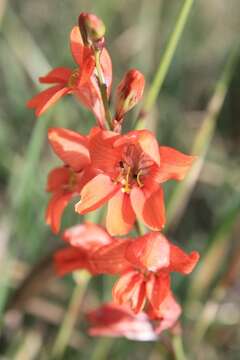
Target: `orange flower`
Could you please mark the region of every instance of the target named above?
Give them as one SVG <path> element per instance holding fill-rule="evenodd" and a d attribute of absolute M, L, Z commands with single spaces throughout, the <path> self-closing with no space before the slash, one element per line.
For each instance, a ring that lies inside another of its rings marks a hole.
<path fill-rule="evenodd" d="M 171 295 L 170 284 L 170 272 L 179 272 L 183 274 L 188 274 L 192 271 L 199 259 L 199 253 L 193 252 L 188 255 L 178 247 L 172 244 L 161 234 L 156 232 L 152 232 L 140 237 L 133 241 L 130 241 L 125 251 L 124 256 L 128 260 L 132 267 L 125 271 L 114 285 L 113 292 L 114 301 L 119 305 L 126 304 L 136 313 L 143 310 L 147 300 L 157 317 L 161 314 L 163 303 L 167 297 Z M 109 258 L 111 258 L 111 253 L 109 253 Z"/>
<path fill-rule="evenodd" d="M 62 276 L 68 273 L 76 270 L 83 269 L 88 270 L 90 273 L 95 274 L 94 268 L 91 263 L 91 254 L 99 248 L 112 242 L 112 239 L 109 235 L 101 226 L 90 223 L 84 223 L 86 224 L 77 225 L 70 228 L 65 231 L 63 235 L 63 239 L 71 246 L 69 246 L 63 249 L 59 250 L 55 253 L 54 260 L 55 268 L 58 274 Z"/>
<path fill-rule="evenodd" d="M 67 240 L 72 246 L 57 253 L 57 257 L 55 257 L 58 273 L 62 274 L 79 269 L 86 269 L 95 275 L 100 274 L 120 274 L 120 277 L 115 284 L 113 288 L 113 296 L 114 302 L 120 305 L 127 305 L 135 313 L 139 313 L 147 306 L 151 318 L 160 318 L 166 303 L 172 302 L 170 283 L 170 272 L 179 272 L 185 275 L 190 273 L 198 262 L 199 254 L 194 251 L 188 254 L 175 245 L 169 242 L 161 233 L 155 232 L 151 232 L 134 239 L 116 239 L 109 237 L 109 242 L 105 245 L 100 239 L 96 247 L 95 241 L 91 241 L 94 245 L 83 249 L 84 238 L 81 233 L 76 242 L 71 235 Z"/>
<path fill-rule="evenodd" d="M 48 139 L 53 149 L 58 156 L 64 163 L 64 165 L 56 168 L 51 171 L 48 176 L 47 187 L 47 191 L 52 193 L 52 196 L 49 202 L 46 212 L 46 223 L 51 226 L 52 231 L 56 233 L 59 231 L 62 214 L 64 209 L 70 201 L 72 197 L 78 195 L 82 188 L 90 179 L 96 175 L 96 174 L 90 165 L 90 159 L 88 149 L 87 147 L 88 141 L 87 137 L 82 136 L 79 134 L 70 130 L 61 128 L 52 128 L 48 130 Z"/>
<path fill-rule="evenodd" d="M 87 313 L 87 317 L 90 324 L 89 333 L 92 336 L 101 336 L 118 337 L 120 336 L 125 337 L 131 340 L 146 341 L 150 341 L 157 340 L 162 331 L 172 328 L 175 324 L 181 313 L 181 308 L 174 298 L 172 294 L 169 294 L 165 299 L 161 305 L 161 311 L 159 312 L 157 318 L 156 313 L 150 318 L 155 321 L 150 321 L 149 312 L 147 314 L 142 312 L 138 314 L 134 314 L 127 306 L 110 303 L 103 304 L 100 308 L 91 311 Z"/>
<path fill-rule="evenodd" d="M 170 147 L 159 146 L 154 134 L 147 130 L 132 131 L 127 134 L 122 136 L 106 131 L 102 131 L 95 131 L 89 142 L 89 150 L 93 167 L 99 170 L 100 173 L 84 186 L 81 192 L 81 198 L 80 202 L 76 204 L 75 208 L 78 213 L 84 214 L 96 209 L 109 200 L 106 224 L 108 232 L 112 235 L 123 235 L 129 232 L 135 221 L 136 215 L 147 226 L 153 230 L 161 230 L 165 223 L 165 213 L 162 184 L 164 182 L 171 179 L 179 180 L 183 179 L 195 158 L 184 154 Z"/>
<path fill-rule="evenodd" d="M 89 335 L 94 336 L 125 337 L 131 340 L 146 341 L 150 341 L 157 340 L 157 336 L 154 330 L 153 324 L 150 321 L 145 313 L 135 314 L 130 311 L 127 307 L 122 306 L 112 303 L 106 303 L 108 304 L 103 304 L 100 308 L 93 310 L 87 313 L 87 318 L 90 324 L 89 331 Z"/>
<path fill-rule="evenodd" d="M 74 94 L 79 99 L 81 103 L 93 112 L 100 126 L 104 128 L 104 110 L 98 85 L 94 72 L 95 66 L 95 61 L 92 48 L 84 45 L 80 33 L 79 29 L 76 25 L 72 30 L 70 36 L 70 44 L 73 57 L 77 67 L 73 70 L 66 67 L 59 67 L 52 70 L 45 76 L 39 78 L 40 83 L 53 84 L 53 86 L 41 92 L 28 101 L 27 106 L 35 109 L 36 116 L 42 115 L 48 108 L 59 100 L 63 96 L 69 94 Z M 105 77 L 108 93 L 110 93 L 112 78 L 112 66 L 110 57 L 106 49 L 103 48 L 100 59 L 103 72 Z"/>

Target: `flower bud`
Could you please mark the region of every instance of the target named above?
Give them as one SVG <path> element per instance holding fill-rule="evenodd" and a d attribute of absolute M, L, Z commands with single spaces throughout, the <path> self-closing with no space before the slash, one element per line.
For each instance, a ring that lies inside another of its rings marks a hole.
<path fill-rule="evenodd" d="M 133 108 L 139 101 L 142 97 L 145 83 L 144 75 L 136 69 L 132 69 L 127 72 L 117 88 L 117 97 L 116 114 L 116 118 L 119 122 L 123 118 L 124 114 Z"/>
<path fill-rule="evenodd" d="M 101 19 L 96 16 L 96 15 L 88 13 L 81 13 L 79 16 L 79 26 L 82 37 L 85 44 L 85 45 L 98 42 L 104 37 L 105 31 L 105 26 Z"/>

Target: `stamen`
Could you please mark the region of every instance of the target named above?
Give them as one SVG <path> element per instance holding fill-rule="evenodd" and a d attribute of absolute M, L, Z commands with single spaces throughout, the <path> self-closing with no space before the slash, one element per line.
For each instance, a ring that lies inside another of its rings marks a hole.
<path fill-rule="evenodd" d="M 75 87 L 77 84 L 79 77 L 79 69 L 74 69 L 76 70 L 73 70 L 69 78 L 68 83 L 68 87 Z"/>
<path fill-rule="evenodd" d="M 142 170 L 140 170 L 137 175 L 137 182 L 139 186 L 139 187 L 143 187 L 144 184 L 141 182 L 140 177 L 142 173 Z"/>
<path fill-rule="evenodd" d="M 124 188 L 124 192 L 129 193 L 130 193 L 131 187 L 130 189 L 129 183 L 129 179 L 131 171 L 131 167 L 129 166 L 127 169 L 126 179 L 126 183 Z"/>

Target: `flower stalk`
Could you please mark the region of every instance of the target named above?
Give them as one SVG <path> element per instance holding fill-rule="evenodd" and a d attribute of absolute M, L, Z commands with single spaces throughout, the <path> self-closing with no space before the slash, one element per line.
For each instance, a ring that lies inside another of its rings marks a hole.
<path fill-rule="evenodd" d="M 52 359 L 61 359 L 63 356 L 67 346 L 78 317 L 79 312 L 81 307 L 83 298 L 88 284 L 90 280 L 91 275 L 86 271 L 75 272 L 75 276 L 76 284 L 73 290 L 69 305 L 56 337 L 52 350 Z"/>
<path fill-rule="evenodd" d="M 160 92 L 162 88 L 163 83 L 166 77 L 178 44 L 179 42 L 187 21 L 189 17 L 190 11 L 193 5 L 194 0 L 185 0 L 180 12 L 174 28 L 171 35 L 164 53 L 158 67 L 156 74 L 148 92 L 147 96 L 142 109 L 136 122 L 135 127 L 139 129 L 144 127 L 143 123 L 147 115 L 151 109 L 154 105 Z"/>
<path fill-rule="evenodd" d="M 110 130 L 112 130 L 113 126 L 112 122 L 112 118 L 109 107 L 107 91 L 107 88 L 104 76 L 102 71 L 100 62 L 101 50 L 97 49 L 94 50 L 94 51 L 96 66 L 96 71 L 97 69 L 99 87 L 101 95 L 105 113 L 105 117 L 107 125 Z"/>

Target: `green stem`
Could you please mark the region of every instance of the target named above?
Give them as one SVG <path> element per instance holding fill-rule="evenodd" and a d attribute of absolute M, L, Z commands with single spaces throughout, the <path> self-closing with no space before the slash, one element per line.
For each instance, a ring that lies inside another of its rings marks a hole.
<path fill-rule="evenodd" d="M 175 360 L 187 360 L 187 358 L 184 351 L 182 339 L 181 335 L 174 335 L 173 338 L 172 343 L 174 351 Z"/>
<path fill-rule="evenodd" d="M 51 354 L 53 359 L 59 359 L 63 357 L 65 351 L 72 333 L 74 327 L 76 323 L 84 294 L 90 279 L 90 274 L 87 272 L 81 270 L 77 275 L 77 283 L 73 291 L 68 308 L 65 314 L 65 316 L 62 322 L 59 330 L 56 337 Z"/>
<path fill-rule="evenodd" d="M 180 12 L 175 26 L 171 35 L 164 53 L 161 60 L 156 74 L 153 82 L 150 88 L 144 104 L 143 108 L 137 121 L 138 125 L 138 128 L 142 127 L 145 116 L 148 113 L 155 103 L 158 96 L 161 90 L 162 86 L 167 74 L 174 55 L 176 49 L 180 39 L 186 23 L 191 9 L 194 2 L 194 0 L 185 0 Z"/>
<path fill-rule="evenodd" d="M 139 236 L 143 236 L 145 233 L 145 228 L 143 224 L 137 219 L 136 218 L 135 227 L 137 232 Z"/>
<path fill-rule="evenodd" d="M 109 107 L 107 92 L 107 88 L 104 76 L 102 70 L 100 62 L 100 58 L 101 52 L 100 50 L 95 50 L 95 58 L 97 74 L 98 74 L 99 87 L 101 94 L 102 99 L 105 113 L 105 118 L 108 126 L 112 131 L 112 118 Z"/>

